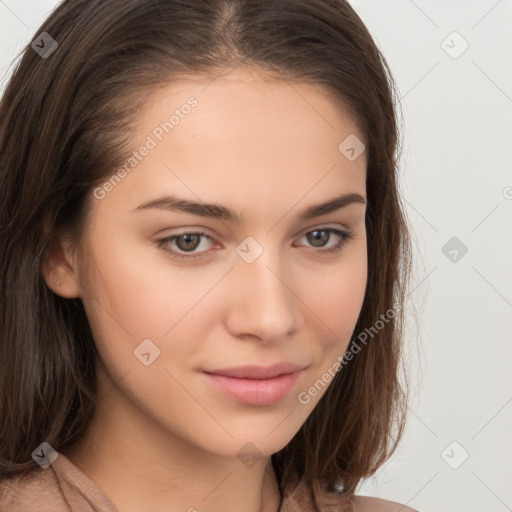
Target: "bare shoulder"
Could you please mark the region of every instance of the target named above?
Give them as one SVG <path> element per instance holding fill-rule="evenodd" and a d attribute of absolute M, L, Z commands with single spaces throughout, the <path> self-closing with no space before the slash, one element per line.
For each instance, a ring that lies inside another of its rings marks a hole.
<path fill-rule="evenodd" d="M 355 508 L 355 512 L 420 512 L 417 510 L 409 507 L 400 503 L 374 497 L 364 496 L 354 496 L 353 501 Z"/>

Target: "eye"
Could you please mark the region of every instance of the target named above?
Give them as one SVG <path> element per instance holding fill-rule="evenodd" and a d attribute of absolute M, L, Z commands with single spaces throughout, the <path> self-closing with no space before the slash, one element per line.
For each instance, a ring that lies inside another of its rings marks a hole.
<path fill-rule="evenodd" d="M 193 261 L 205 257 L 206 250 L 200 252 L 196 254 L 191 253 L 200 246 L 203 239 L 213 240 L 209 235 L 204 232 L 199 231 L 197 232 L 187 232 L 157 240 L 156 242 L 157 246 L 168 253 L 172 258 L 184 261 Z M 347 232 L 333 228 L 320 228 L 305 233 L 302 238 L 306 238 L 312 244 L 316 253 L 323 253 L 334 254 L 338 253 L 352 236 Z M 338 238 L 337 242 L 326 249 L 318 249 L 315 247 L 323 247 L 326 242 L 330 240 L 333 234 Z M 177 250 L 174 248 L 169 248 L 169 245 L 176 243 Z"/>
<path fill-rule="evenodd" d="M 330 239 L 333 234 L 338 238 L 338 241 L 326 249 L 315 249 L 315 252 L 320 253 L 324 253 L 335 254 L 339 253 L 346 243 L 346 242 L 353 237 L 347 232 L 333 228 L 320 228 L 308 232 L 302 237 L 307 239 L 309 243 L 313 243 L 313 247 L 322 247 L 325 242 Z"/>
<path fill-rule="evenodd" d="M 165 251 L 168 252 L 171 257 L 183 260 L 195 260 L 203 257 L 202 253 L 189 255 L 183 254 L 177 251 L 191 252 L 200 246 L 201 241 L 204 237 L 212 241 L 212 238 L 203 232 L 187 232 L 181 234 L 172 236 L 157 240 L 157 245 Z M 169 244 L 174 242 L 176 242 L 178 250 L 168 248 Z"/>

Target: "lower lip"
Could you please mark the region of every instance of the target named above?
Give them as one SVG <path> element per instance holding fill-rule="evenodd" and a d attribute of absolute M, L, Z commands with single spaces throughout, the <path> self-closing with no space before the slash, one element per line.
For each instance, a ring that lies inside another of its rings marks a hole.
<path fill-rule="evenodd" d="M 203 371 L 203 374 L 214 387 L 224 394 L 240 402 L 251 405 L 258 406 L 271 405 L 277 403 L 290 393 L 295 386 L 302 372 L 298 371 L 290 374 L 284 374 L 274 378 L 261 380 L 236 378 L 207 373 Z"/>

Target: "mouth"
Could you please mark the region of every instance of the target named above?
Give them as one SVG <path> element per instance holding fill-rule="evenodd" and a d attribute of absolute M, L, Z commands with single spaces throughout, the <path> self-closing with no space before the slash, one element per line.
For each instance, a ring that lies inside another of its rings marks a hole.
<path fill-rule="evenodd" d="M 206 373 L 243 379 L 254 379 L 258 380 L 269 379 L 285 374 L 295 373 L 296 372 L 305 369 L 305 365 L 303 365 L 287 362 L 279 362 L 269 366 L 248 365 L 214 370 L 204 370 Z"/>
<path fill-rule="evenodd" d="M 236 377 L 211 373 L 207 372 L 202 372 L 202 374 L 210 385 L 219 392 L 239 402 L 255 406 L 262 406 L 275 404 L 283 399 L 293 390 L 305 368 L 302 369 L 281 374 L 266 378 L 261 377 L 261 368 L 257 378 Z M 245 374 L 250 373 L 245 370 Z"/>

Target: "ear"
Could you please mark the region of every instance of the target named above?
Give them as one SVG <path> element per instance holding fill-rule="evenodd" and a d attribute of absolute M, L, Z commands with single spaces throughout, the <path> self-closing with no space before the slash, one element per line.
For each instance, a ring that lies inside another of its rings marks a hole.
<path fill-rule="evenodd" d="M 77 273 L 77 268 L 74 253 L 71 249 L 71 244 L 63 240 L 56 239 L 53 243 L 47 261 L 42 263 L 41 272 L 47 285 L 52 291 L 61 296 L 67 298 L 76 298 L 81 296 L 81 289 Z"/>

